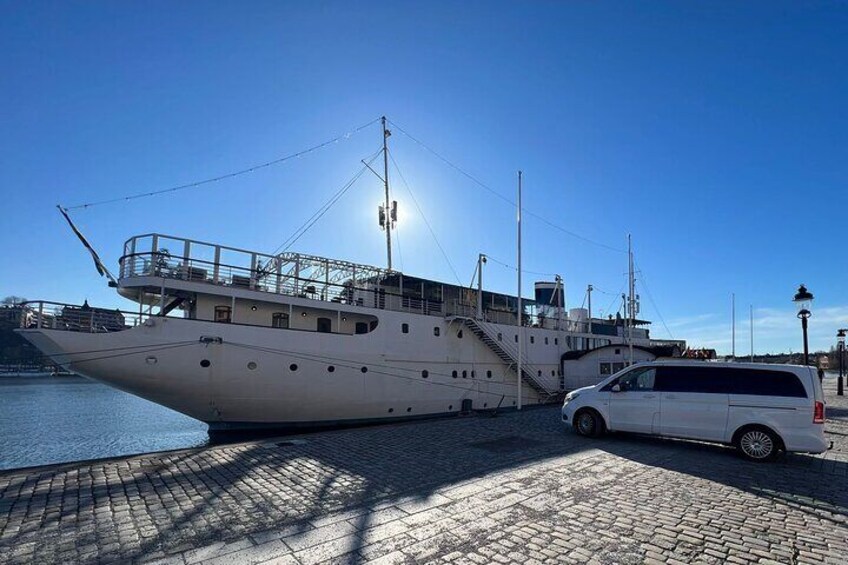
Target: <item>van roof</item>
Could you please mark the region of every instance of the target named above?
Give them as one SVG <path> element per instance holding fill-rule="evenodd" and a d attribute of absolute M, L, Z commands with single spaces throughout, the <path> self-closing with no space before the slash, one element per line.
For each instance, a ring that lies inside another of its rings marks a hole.
<path fill-rule="evenodd" d="M 727 368 L 756 369 L 769 369 L 773 370 L 778 369 L 789 370 L 794 372 L 805 368 L 812 369 L 813 367 L 801 365 L 780 364 L 758 363 L 725 362 L 707 361 L 703 360 L 671 359 L 663 359 L 661 360 L 650 361 L 639 363 L 634 363 L 634 365 L 667 365 L 690 366 L 720 367 Z"/>

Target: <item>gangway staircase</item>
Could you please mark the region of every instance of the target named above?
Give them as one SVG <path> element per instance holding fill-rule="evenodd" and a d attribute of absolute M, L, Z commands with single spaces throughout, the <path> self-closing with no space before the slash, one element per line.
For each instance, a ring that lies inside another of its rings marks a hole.
<path fill-rule="evenodd" d="M 497 339 L 497 332 L 492 329 L 488 323 L 466 316 L 450 316 L 451 320 L 461 321 L 463 325 L 475 334 L 478 338 L 482 342 L 506 364 L 510 370 L 517 372 L 518 364 L 518 353 L 517 346 L 513 347 L 509 344 Z M 522 381 L 538 393 L 543 402 L 550 402 L 556 400 L 561 393 L 558 387 L 547 386 L 538 375 L 539 371 L 531 364 L 527 362 L 526 358 L 522 353 Z"/>

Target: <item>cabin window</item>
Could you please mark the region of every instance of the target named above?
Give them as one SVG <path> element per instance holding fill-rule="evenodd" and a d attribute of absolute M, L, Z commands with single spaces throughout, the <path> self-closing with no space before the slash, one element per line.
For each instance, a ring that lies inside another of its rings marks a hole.
<path fill-rule="evenodd" d="M 487 370 L 487 378 L 491 378 L 492 376 L 492 372 L 491 370 Z"/>
<path fill-rule="evenodd" d="M 517 344 L 518 342 L 518 337 L 517 333 L 514 337 L 514 340 Z"/>
<path fill-rule="evenodd" d="M 368 324 L 364 322 L 357 322 L 355 325 L 355 333 L 358 334 L 364 334 L 368 333 L 369 329 L 368 328 Z"/>
<path fill-rule="evenodd" d="M 436 337 L 440 336 L 440 328 L 438 327 L 434 327 L 433 329 L 433 333 Z"/>
<path fill-rule="evenodd" d="M 600 363 L 600 374 L 603 375 L 608 375 L 612 374 L 612 367 L 610 363 Z"/>
<path fill-rule="evenodd" d="M 319 317 L 317 320 L 317 331 L 320 333 L 332 333 L 332 322 L 330 318 Z"/>
<path fill-rule="evenodd" d="M 275 328 L 287 329 L 290 327 L 289 320 L 289 314 L 277 312 L 272 314 L 272 327 Z"/>
<path fill-rule="evenodd" d="M 622 370 L 625 368 L 625 364 L 622 362 L 617 362 L 612 364 L 612 369 L 613 373 L 617 373 L 617 372 Z"/>
<path fill-rule="evenodd" d="M 457 334 L 457 337 L 461 339 L 463 337 L 463 333 L 462 330 L 459 330 Z"/>
<path fill-rule="evenodd" d="M 545 337 L 544 340 L 545 345 L 548 345 L 549 343 L 549 338 L 547 337 Z"/>
<path fill-rule="evenodd" d="M 554 344 L 557 345 L 558 345 L 558 338 L 555 338 L 554 340 Z"/>
<path fill-rule="evenodd" d="M 407 334 L 409 333 L 409 327 L 408 323 L 402 323 L 401 327 L 402 333 Z"/>
<path fill-rule="evenodd" d="M 428 378 L 429 374 L 428 370 L 422 370 L 421 374 L 423 378 Z"/>
<path fill-rule="evenodd" d="M 531 344 L 535 343 L 535 339 L 534 336 L 531 335 L 530 338 L 530 342 Z"/>
<path fill-rule="evenodd" d="M 458 376 L 458 372 L 455 370 L 452 371 L 452 376 L 453 378 L 457 378 Z"/>
<path fill-rule="evenodd" d="M 463 370 L 462 373 L 462 378 L 467 378 L 467 370 Z"/>
<path fill-rule="evenodd" d="M 230 306 L 216 306 L 214 313 L 214 321 L 220 323 L 231 323 L 231 315 L 232 311 Z"/>
<path fill-rule="evenodd" d="M 502 333 L 498 333 L 497 336 L 498 341 L 502 341 Z"/>

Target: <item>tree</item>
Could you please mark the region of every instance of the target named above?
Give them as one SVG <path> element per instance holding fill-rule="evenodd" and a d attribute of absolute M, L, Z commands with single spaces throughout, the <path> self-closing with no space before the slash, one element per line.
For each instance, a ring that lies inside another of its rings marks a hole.
<path fill-rule="evenodd" d="M 11 295 L 4 298 L 0 302 L 0 304 L 5 305 L 11 305 L 26 302 L 27 299 L 23 297 L 14 295 Z"/>

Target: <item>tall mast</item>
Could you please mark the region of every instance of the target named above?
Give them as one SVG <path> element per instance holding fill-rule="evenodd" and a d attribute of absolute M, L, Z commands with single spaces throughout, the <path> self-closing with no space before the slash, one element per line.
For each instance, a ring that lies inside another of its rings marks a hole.
<path fill-rule="evenodd" d="M 517 294 L 518 300 L 518 348 L 517 371 L 517 409 L 521 411 L 522 403 L 522 371 L 523 343 L 524 339 L 523 330 L 522 280 L 521 222 L 521 203 L 522 181 L 522 173 L 519 169 L 518 174 L 517 226 L 517 280 L 518 290 Z"/>
<path fill-rule="evenodd" d="M 753 364 L 754 360 L 754 328 L 753 305 L 750 305 L 750 360 Z"/>
<path fill-rule="evenodd" d="M 387 139 L 391 134 L 386 125 L 386 117 L 382 116 L 381 120 L 383 132 L 384 179 L 385 192 L 385 225 L 387 253 L 387 260 L 388 270 L 392 271 L 391 231 L 391 229 L 396 212 L 391 207 L 389 192 L 388 159 Z"/>
<path fill-rule="evenodd" d="M 736 337 L 735 326 L 735 293 L 732 293 L 731 298 L 731 305 L 732 313 L 731 311 L 732 323 L 732 352 L 731 357 L 734 361 L 736 357 L 735 352 Z"/>
<path fill-rule="evenodd" d="M 628 318 L 628 329 L 629 353 L 629 364 L 633 365 L 633 328 L 635 321 L 635 280 L 632 247 L 632 239 L 630 234 L 628 234 L 628 261 L 629 283 L 629 289 L 628 310 L 627 314 Z"/>

